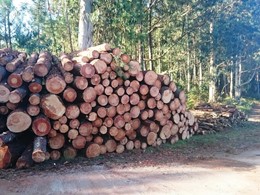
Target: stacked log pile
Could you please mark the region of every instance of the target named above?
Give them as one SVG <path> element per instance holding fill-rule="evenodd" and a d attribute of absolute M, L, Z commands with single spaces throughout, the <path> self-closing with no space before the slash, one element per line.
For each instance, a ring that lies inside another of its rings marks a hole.
<path fill-rule="evenodd" d="M 29 167 L 35 162 L 39 163 L 49 159 L 57 160 L 62 157 L 73 160 L 81 150 L 89 158 L 112 152 L 122 153 L 126 150 L 139 149 L 144 149 L 148 146 L 157 146 L 167 141 L 174 143 L 180 139 L 186 139 L 193 135 L 198 129 L 198 124 L 192 113 L 186 110 L 186 99 L 184 91 L 178 89 L 168 75 L 159 75 L 152 71 L 141 71 L 139 63 L 126 54 L 122 54 L 119 48 L 112 49 L 109 44 L 102 44 L 70 55 L 62 54 L 59 58 L 46 51 L 38 54 L 34 53 L 29 56 L 25 53 L 4 49 L 0 50 L 0 134 L 0 168 L 5 168 L 15 164 L 17 168 Z"/>
<path fill-rule="evenodd" d="M 203 134 L 201 135 L 219 132 L 224 130 L 225 128 L 233 126 L 234 124 L 238 124 L 242 122 L 247 120 L 247 115 L 243 112 L 239 111 L 234 105 L 213 105 L 206 103 L 196 106 L 194 110 L 191 110 L 191 112 L 198 120 L 199 126 L 198 130 L 195 134 Z"/>

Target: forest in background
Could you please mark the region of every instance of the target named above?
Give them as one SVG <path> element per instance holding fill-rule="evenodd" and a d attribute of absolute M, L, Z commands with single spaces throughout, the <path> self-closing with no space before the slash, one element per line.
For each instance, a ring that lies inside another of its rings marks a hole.
<path fill-rule="evenodd" d="M 9 47 L 30 53 L 34 51 L 48 50 L 56 54 L 64 51 L 68 53 L 79 49 L 78 42 L 78 35 L 81 30 L 79 24 L 80 3 L 86 3 L 85 11 L 90 12 L 86 17 L 94 28 L 90 27 L 92 38 L 91 43 L 95 45 L 106 42 L 121 48 L 123 52 L 128 53 L 142 65 L 143 70 L 154 70 L 158 73 L 168 73 L 174 81 L 188 92 L 189 98 L 195 102 L 202 101 L 220 101 L 226 98 L 234 98 L 238 100 L 242 97 L 249 97 L 260 98 L 259 76 L 260 60 L 260 2 L 256 0 L 175 0 L 80 0 L 42 0 L 33 0 L 17 8 L 14 0 L 0 0 L 0 48 Z"/>

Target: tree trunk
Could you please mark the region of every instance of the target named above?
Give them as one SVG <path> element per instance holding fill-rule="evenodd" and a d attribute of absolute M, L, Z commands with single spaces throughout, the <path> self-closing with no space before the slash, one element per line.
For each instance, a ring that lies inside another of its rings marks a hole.
<path fill-rule="evenodd" d="M 210 25 L 210 44 L 211 50 L 210 48 L 210 53 L 209 66 L 210 64 L 209 71 L 210 76 L 209 89 L 209 97 L 208 102 L 214 102 L 217 100 L 215 99 L 216 93 L 216 80 L 215 82 L 216 76 L 216 67 L 214 65 L 214 56 L 213 39 L 213 22 L 211 22 Z"/>
<path fill-rule="evenodd" d="M 92 46 L 92 32 L 93 28 L 92 24 L 90 20 L 90 16 L 92 7 L 93 0 L 80 0 L 80 8 L 79 25 L 78 42 L 78 46 L 80 50 L 82 50 Z"/>

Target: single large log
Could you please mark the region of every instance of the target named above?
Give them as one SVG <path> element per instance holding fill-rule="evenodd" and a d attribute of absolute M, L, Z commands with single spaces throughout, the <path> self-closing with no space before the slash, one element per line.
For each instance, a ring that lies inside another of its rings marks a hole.
<path fill-rule="evenodd" d="M 30 83 L 28 87 L 30 91 L 30 92 L 34 93 L 38 93 L 41 92 L 42 88 L 42 79 L 41 79 L 37 77 L 33 79 Z"/>
<path fill-rule="evenodd" d="M 23 69 L 23 67 L 19 67 L 16 71 L 9 75 L 7 81 L 8 85 L 13 88 L 17 88 L 21 86 L 22 86 L 23 82 L 21 74 Z"/>
<path fill-rule="evenodd" d="M 46 76 L 51 68 L 52 62 L 51 64 L 52 58 L 52 57 L 50 53 L 45 51 L 46 52 L 41 52 L 39 55 L 39 57 L 35 65 L 34 66 L 34 74 L 40 77 L 42 77 Z"/>
<path fill-rule="evenodd" d="M 27 60 L 27 65 L 23 71 L 22 73 L 22 77 L 23 81 L 28 82 L 32 81 L 34 77 L 34 72 L 33 68 L 38 59 L 38 54 L 36 53 L 32 53 L 28 61 Z"/>
<path fill-rule="evenodd" d="M 64 114 L 66 110 L 66 109 L 61 100 L 57 95 L 53 94 L 49 94 L 42 97 L 40 105 L 43 110 L 44 114 L 48 117 L 54 120 L 56 120 L 62 117 Z"/>
<path fill-rule="evenodd" d="M 63 54 L 60 56 L 61 64 L 62 66 L 65 71 L 69 71 L 73 70 L 74 64 L 69 58 L 69 56 L 65 54 Z"/>
<path fill-rule="evenodd" d="M 46 81 L 46 88 L 48 92 L 55 94 L 59 94 L 64 91 L 65 87 L 66 87 L 66 83 L 63 77 L 59 71 L 57 67 L 52 67 L 52 68 L 47 76 Z"/>
<path fill-rule="evenodd" d="M 8 115 L 6 125 L 7 127 L 11 132 L 18 133 L 22 132 L 28 129 L 30 126 L 32 122 L 32 120 L 30 116 L 24 111 L 22 110 L 18 110 L 18 109 L 12 112 Z"/>
<path fill-rule="evenodd" d="M 37 117 L 33 120 L 32 125 L 32 129 L 34 133 L 38 136 L 44 136 L 48 134 L 50 132 L 51 128 L 50 120 L 45 116 L 43 115 L 41 115 Z"/>
<path fill-rule="evenodd" d="M 144 82 L 148 85 L 154 85 L 154 84 L 156 81 L 158 77 L 158 76 L 154 71 L 150 70 L 151 71 L 147 71 L 145 74 L 144 78 Z"/>
<path fill-rule="evenodd" d="M 107 67 L 107 64 L 102 60 L 98 59 L 95 59 L 89 63 L 93 65 L 95 69 L 98 74 L 102 74 L 106 71 Z"/>
<path fill-rule="evenodd" d="M 33 161 L 37 162 L 38 163 L 42 162 L 46 160 L 47 145 L 47 141 L 46 137 L 38 137 L 38 136 L 34 138 L 33 144 L 33 148 L 32 157 Z"/>

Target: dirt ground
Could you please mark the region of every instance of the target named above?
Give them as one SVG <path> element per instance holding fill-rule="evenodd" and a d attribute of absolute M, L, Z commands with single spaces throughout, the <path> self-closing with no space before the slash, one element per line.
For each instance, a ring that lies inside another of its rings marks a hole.
<path fill-rule="evenodd" d="M 116 154 L 107 154 L 95 159 L 78 158 L 71 162 L 62 160 L 57 162 L 49 161 L 43 165 L 38 165 L 26 170 L 18 170 L 12 169 L 0 170 L 0 194 L 6 195 L 19 194 L 29 195 L 30 194 L 42 194 L 46 195 L 59 194 L 102 194 L 106 195 L 111 194 L 159 194 L 188 195 L 192 194 L 205 195 L 221 195 L 225 194 L 232 195 L 260 195 L 260 104 L 252 112 L 247 122 L 241 126 L 234 127 L 217 134 L 201 136 L 195 136 L 186 141 L 180 141 L 174 145 L 165 144 L 156 148 L 149 148 L 145 151 L 137 150 L 118 155 Z"/>

